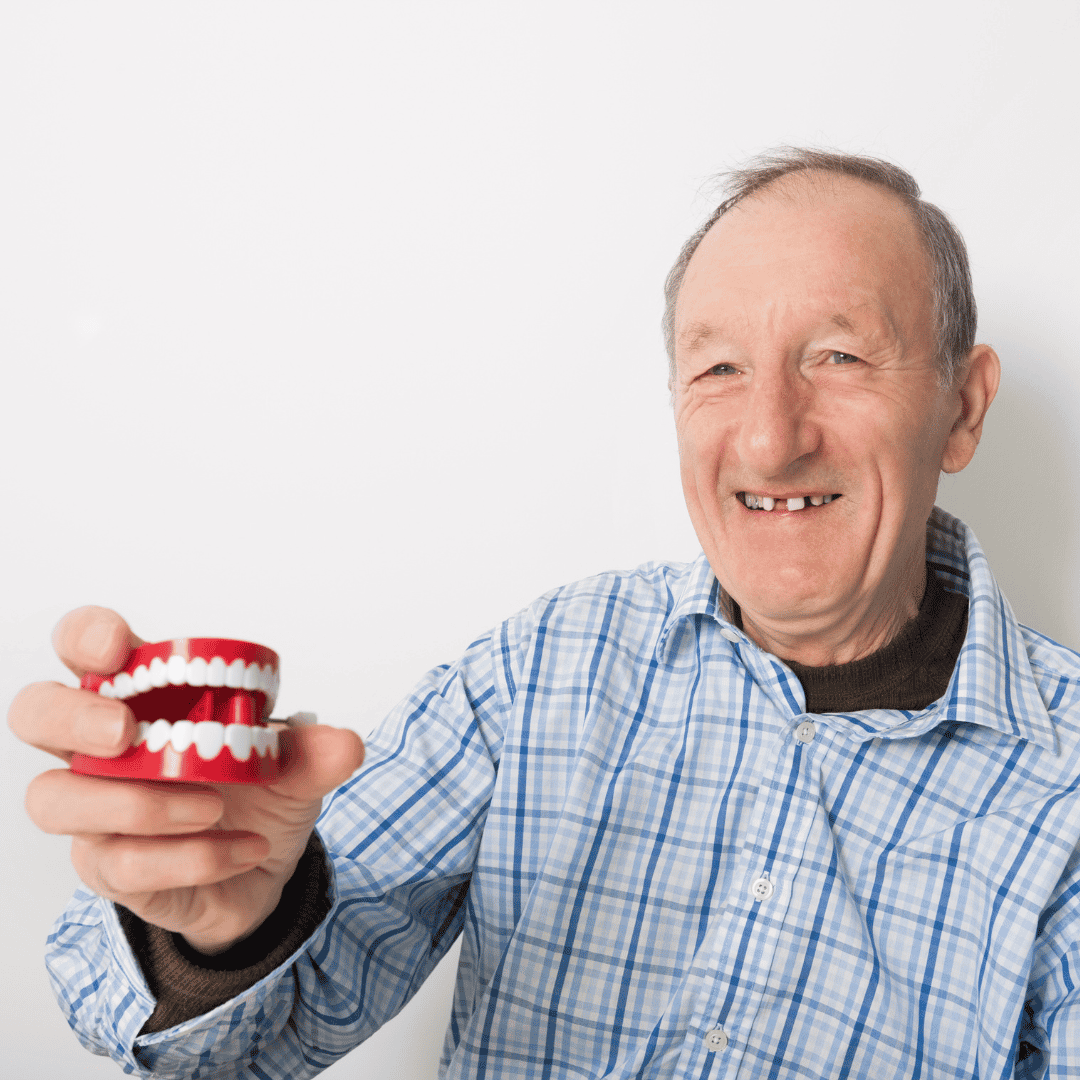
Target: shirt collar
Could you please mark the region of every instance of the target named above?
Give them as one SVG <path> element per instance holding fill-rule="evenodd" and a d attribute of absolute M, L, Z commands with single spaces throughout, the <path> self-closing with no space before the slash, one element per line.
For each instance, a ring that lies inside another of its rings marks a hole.
<path fill-rule="evenodd" d="M 866 738 L 914 736 L 947 721 L 974 723 L 1039 745 L 1057 753 L 1057 742 L 1053 724 L 1032 671 L 1022 630 L 989 569 L 987 558 L 971 530 L 958 519 L 935 507 L 927 524 L 927 558 L 948 590 L 969 596 L 968 629 L 947 693 L 921 712 L 909 713 L 892 710 L 872 710 L 850 715 Z M 731 601 L 717 581 L 703 552 L 691 565 L 657 642 L 657 658 L 664 663 L 680 635 L 676 630 L 697 615 L 714 619 L 724 637 L 744 648 L 759 649 L 732 621 Z"/>
<path fill-rule="evenodd" d="M 679 638 L 678 630 L 683 622 L 699 615 L 707 616 L 737 632 L 742 640 L 746 636 L 731 623 L 731 601 L 718 582 L 703 551 L 694 562 L 690 564 L 681 586 L 676 595 L 675 603 L 664 622 L 657 643 L 656 654 L 659 661 L 665 663 Z"/>
<path fill-rule="evenodd" d="M 969 721 L 1035 743 L 1057 753 L 1057 740 L 1052 721 L 1033 672 L 1022 630 L 991 572 L 986 555 L 971 530 L 963 522 L 935 507 L 928 522 L 927 556 L 947 589 L 967 594 L 969 600 L 968 629 L 947 693 L 935 704 L 944 714 L 941 719 Z"/>

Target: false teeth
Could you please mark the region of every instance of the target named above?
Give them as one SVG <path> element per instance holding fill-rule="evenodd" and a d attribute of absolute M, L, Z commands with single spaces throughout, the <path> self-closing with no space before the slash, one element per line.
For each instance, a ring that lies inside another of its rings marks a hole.
<path fill-rule="evenodd" d="M 133 746 L 145 745 L 149 752 L 160 752 L 169 744 L 178 753 L 184 753 L 193 743 L 201 759 L 208 760 L 215 758 L 226 748 L 237 761 L 248 761 L 253 751 L 261 758 L 268 753 L 276 759 L 279 753 L 277 730 L 269 727 L 235 724 L 223 725 L 215 721 L 201 721 L 196 724 L 186 719 L 172 723 L 161 718 L 152 723 L 145 721 L 139 723 Z"/>
<path fill-rule="evenodd" d="M 279 676 L 270 664 L 260 666 L 254 662 L 246 664 L 239 657 L 226 667 L 223 657 L 214 657 L 208 662 L 200 657 L 188 660 L 175 653 L 166 663 L 159 658 L 153 658 L 148 668 L 141 664 L 133 674 L 122 672 L 101 684 L 98 691 L 101 696 L 123 700 L 155 688 L 168 686 L 226 686 L 230 688 L 263 692 L 272 701 L 276 698 L 279 686 Z"/>
<path fill-rule="evenodd" d="M 146 736 L 146 748 L 151 752 L 160 752 L 170 740 L 172 724 L 164 719 L 158 719 L 149 725 L 149 729 Z"/>
<path fill-rule="evenodd" d="M 245 761 L 250 757 L 252 750 L 252 734 L 253 728 L 247 725 L 231 724 L 225 728 L 224 737 L 224 742 L 236 760 Z"/>
<path fill-rule="evenodd" d="M 178 753 L 182 753 L 188 749 L 194 740 L 195 736 L 195 723 L 189 720 L 182 720 L 173 722 L 170 740 L 173 747 Z"/>

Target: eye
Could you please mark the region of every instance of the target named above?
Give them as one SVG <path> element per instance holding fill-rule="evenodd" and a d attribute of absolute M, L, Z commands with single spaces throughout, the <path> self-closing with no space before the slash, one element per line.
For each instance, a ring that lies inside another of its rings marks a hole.
<path fill-rule="evenodd" d="M 830 355 L 830 361 L 835 364 L 850 364 L 860 362 L 860 358 L 851 354 L 837 351 L 833 351 Z"/>
<path fill-rule="evenodd" d="M 737 369 L 730 365 L 721 363 L 713 366 L 704 373 L 707 375 L 712 375 L 725 376 L 737 373 Z"/>

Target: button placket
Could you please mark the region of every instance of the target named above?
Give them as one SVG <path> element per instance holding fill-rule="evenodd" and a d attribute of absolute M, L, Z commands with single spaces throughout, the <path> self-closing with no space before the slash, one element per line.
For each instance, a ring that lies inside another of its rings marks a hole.
<path fill-rule="evenodd" d="M 769 972 L 773 970 L 777 948 L 781 946 L 792 893 L 786 876 L 798 872 L 819 803 L 819 791 L 813 779 L 816 772 L 807 744 L 818 733 L 813 721 L 805 720 L 810 740 L 800 740 L 786 723 L 790 714 L 778 718 L 777 740 L 763 765 L 759 795 L 742 834 L 744 845 L 741 881 L 724 906 L 707 972 L 714 985 L 699 1002 L 693 1025 L 700 1034 L 696 1042 L 697 1052 L 712 1055 L 720 1052 L 710 1044 L 723 1040 L 723 1070 L 738 1070 L 743 1054 L 743 1040 L 752 1030 L 767 991 Z M 741 970 L 735 970 L 731 959 L 736 955 L 742 956 Z M 798 781 L 792 790 L 793 769 L 797 771 Z M 787 819 L 783 828 L 779 828 L 781 816 Z M 735 979 L 737 989 L 729 993 Z"/>

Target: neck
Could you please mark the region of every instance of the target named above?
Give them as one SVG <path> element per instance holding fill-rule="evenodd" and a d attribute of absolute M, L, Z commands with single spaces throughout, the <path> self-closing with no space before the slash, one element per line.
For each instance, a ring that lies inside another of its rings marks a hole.
<path fill-rule="evenodd" d="M 803 665 L 789 659 L 785 660 L 804 687 L 805 699 L 804 712 L 811 713 L 855 712 L 869 709 L 923 710 L 947 691 L 966 633 L 968 603 L 965 594 L 947 592 L 932 570 L 928 568 L 926 588 L 917 614 L 888 645 L 867 657 L 851 663 L 823 666 Z"/>
<path fill-rule="evenodd" d="M 925 559 L 920 557 L 917 572 L 907 576 L 908 586 L 888 592 L 886 603 L 868 604 L 861 610 L 847 611 L 841 620 L 827 616 L 811 621 L 803 619 L 779 620 L 759 617 L 735 603 L 736 620 L 751 639 L 765 651 L 807 666 L 823 666 L 843 664 L 863 659 L 888 645 L 911 619 L 917 616 L 926 583 Z"/>

